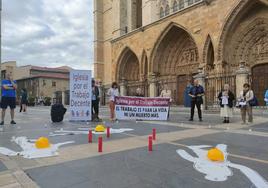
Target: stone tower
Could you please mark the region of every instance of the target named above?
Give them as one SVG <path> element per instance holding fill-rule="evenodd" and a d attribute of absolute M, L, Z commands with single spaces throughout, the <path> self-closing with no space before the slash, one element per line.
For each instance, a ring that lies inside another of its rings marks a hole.
<path fill-rule="evenodd" d="M 112 63 L 110 55 L 111 47 L 111 40 L 115 39 L 145 25 L 147 25 L 155 21 L 159 13 L 157 12 L 159 3 L 159 0 L 94 0 L 94 60 L 95 58 L 94 64 L 95 78 L 104 82 L 107 83 L 111 82 L 110 72 L 105 70 Z"/>

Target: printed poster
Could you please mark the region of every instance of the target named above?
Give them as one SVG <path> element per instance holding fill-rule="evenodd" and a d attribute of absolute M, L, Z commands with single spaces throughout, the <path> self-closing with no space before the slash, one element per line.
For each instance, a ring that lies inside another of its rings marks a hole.
<path fill-rule="evenodd" d="M 92 86 L 91 84 L 92 80 L 91 76 L 92 74 L 90 70 L 72 70 L 70 73 L 70 121 L 90 121 L 91 119 L 91 104 Z"/>

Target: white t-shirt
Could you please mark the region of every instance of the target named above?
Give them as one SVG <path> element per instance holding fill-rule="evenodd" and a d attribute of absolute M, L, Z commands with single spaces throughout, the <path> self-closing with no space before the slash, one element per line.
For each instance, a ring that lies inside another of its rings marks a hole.
<path fill-rule="evenodd" d="M 171 90 L 162 90 L 160 96 L 161 97 L 166 98 L 170 98 L 170 101 L 172 101 L 171 94 L 172 96 Z"/>
<path fill-rule="evenodd" d="M 254 98 L 254 94 L 252 90 L 249 90 L 246 94 L 244 98 L 243 93 L 245 92 L 241 91 L 240 94 L 239 99 L 241 100 L 245 100 L 247 102 L 253 99 Z"/>
<path fill-rule="evenodd" d="M 160 97 L 171 98 L 171 90 L 162 90 L 160 96 Z"/>
<path fill-rule="evenodd" d="M 109 97 L 109 101 L 115 101 L 115 96 L 119 96 L 119 92 L 118 88 L 114 89 L 116 88 L 111 88 L 107 91 L 109 92 L 107 93 Z"/>
<path fill-rule="evenodd" d="M 222 104 L 224 105 L 228 105 L 228 97 L 226 96 L 222 96 Z"/>

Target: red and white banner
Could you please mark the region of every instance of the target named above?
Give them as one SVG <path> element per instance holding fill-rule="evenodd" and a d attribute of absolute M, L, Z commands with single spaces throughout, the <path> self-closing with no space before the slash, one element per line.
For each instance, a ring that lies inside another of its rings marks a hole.
<path fill-rule="evenodd" d="M 134 97 L 116 97 L 115 100 L 115 104 L 116 118 L 120 120 L 167 120 L 169 108 L 169 104 L 170 100 L 169 98 L 160 98 Z"/>

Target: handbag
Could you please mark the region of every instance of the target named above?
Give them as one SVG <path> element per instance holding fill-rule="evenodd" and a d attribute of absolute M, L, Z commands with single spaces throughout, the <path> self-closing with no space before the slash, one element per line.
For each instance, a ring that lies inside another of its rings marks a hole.
<path fill-rule="evenodd" d="M 258 106 L 259 104 L 256 96 L 254 95 L 253 99 L 249 101 L 249 105 L 253 107 L 254 106 Z"/>

